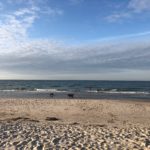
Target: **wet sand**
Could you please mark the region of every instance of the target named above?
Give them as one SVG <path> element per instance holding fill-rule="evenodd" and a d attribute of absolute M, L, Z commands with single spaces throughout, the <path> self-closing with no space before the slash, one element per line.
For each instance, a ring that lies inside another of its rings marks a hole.
<path fill-rule="evenodd" d="M 118 149 L 118 150 L 125 149 L 142 149 L 146 150 L 150 149 L 150 104 L 149 102 L 108 100 L 95 100 L 67 99 L 61 100 L 33 99 L 0 99 L 0 150 L 7 149 L 13 150 L 14 149 L 35 149 L 40 150 L 59 149 Z"/>

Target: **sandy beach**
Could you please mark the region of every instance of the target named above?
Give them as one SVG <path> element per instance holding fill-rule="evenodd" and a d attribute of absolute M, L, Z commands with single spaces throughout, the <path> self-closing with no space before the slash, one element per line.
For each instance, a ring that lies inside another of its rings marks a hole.
<path fill-rule="evenodd" d="M 51 100 L 43 99 L 8 99 L 0 99 L 0 150 L 30 149 L 39 150 L 62 149 L 94 149 L 92 150 L 101 149 L 119 149 L 117 150 L 126 149 L 136 150 L 140 149 L 146 150 L 150 149 L 150 103 L 148 102 L 137 101 L 113 100 L 98 100 L 66 99 L 49 99 Z"/>

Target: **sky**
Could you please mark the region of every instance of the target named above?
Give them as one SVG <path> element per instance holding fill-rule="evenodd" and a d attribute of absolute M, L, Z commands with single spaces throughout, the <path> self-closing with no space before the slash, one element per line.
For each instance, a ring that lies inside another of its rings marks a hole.
<path fill-rule="evenodd" d="M 145 80 L 150 80 L 150 4 L 150 0 L 79 0 L 0 0 L 0 79 L 48 79 L 55 80 L 59 79 L 66 80 Z"/>

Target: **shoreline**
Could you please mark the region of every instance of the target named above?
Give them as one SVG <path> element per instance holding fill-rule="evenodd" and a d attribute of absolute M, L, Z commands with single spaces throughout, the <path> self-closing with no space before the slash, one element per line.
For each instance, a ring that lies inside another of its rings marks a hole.
<path fill-rule="evenodd" d="M 66 99 L 70 100 L 71 98 L 67 95 L 71 94 L 73 95 L 73 99 L 78 99 L 89 100 L 87 99 L 94 100 L 101 100 L 105 99 L 110 100 L 120 100 L 125 101 L 123 100 L 136 101 L 149 101 L 150 103 L 150 94 L 136 94 L 138 93 L 133 94 L 129 94 L 125 93 L 126 94 L 118 93 L 107 93 L 95 92 L 97 93 L 89 92 L 44 92 L 26 91 L 6 91 L 4 92 L 0 91 L 0 99 L 34 99 L 44 99 L 51 100 L 55 99 L 62 100 Z M 51 93 L 52 95 L 52 96 L 50 95 Z"/>

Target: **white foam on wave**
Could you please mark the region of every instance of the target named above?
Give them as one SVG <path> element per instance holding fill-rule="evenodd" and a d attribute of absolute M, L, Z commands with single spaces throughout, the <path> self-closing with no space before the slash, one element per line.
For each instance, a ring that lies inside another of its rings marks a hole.
<path fill-rule="evenodd" d="M 89 92 L 94 93 L 98 93 L 100 91 L 94 90 L 89 90 L 85 91 L 88 92 L 91 93 Z"/>
<path fill-rule="evenodd" d="M 41 92 L 68 92 L 66 91 L 54 89 L 37 89 L 34 91 Z"/>
<path fill-rule="evenodd" d="M 141 94 L 145 95 L 150 94 L 150 92 L 134 91 L 117 91 L 117 89 L 113 89 L 108 91 L 98 90 L 100 91 L 96 90 L 87 90 L 87 92 L 92 93 L 103 93 L 116 94 Z"/>
<path fill-rule="evenodd" d="M 5 92 L 13 92 L 18 90 L 10 89 L 12 90 L 0 90 L 0 91 Z"/>
<path fill-rule="evenodd" d="M 134 94 L 132 95 L 137 94 L 146 95 L 150 94 L 150 92 L 144 91 L 146 92 L 142 91 L 117 91 L 117 89 L 114 89 L 110 90 L 106 90 L 108 91 L 104 90 L 87 90 L 84 92 L 93 93 L 103 93 L 108 94 L 106 93 L 111 94 Z M 42 93 L 47 92 L 53 92 L 57 93 L 55 92 L 60 93 L 67 92 L 69 91 L 65 90 L 50 88 L 52 89 L 32 89 L 34 90 L 28 89 L 23 90 L 19 89 L 11 89 L 7 90 L 9 89 L 0 90 L 0 92 L 20 92 L 18 91 L 22 92 L 20 91 L 33 92 L 44 92 Z"/>
<path fill-rule="evenodd" d="M 145 92 L 131 91 L 103 91 L 103 93 L 117 94 L 150 94 L 149 92 Z"/>

